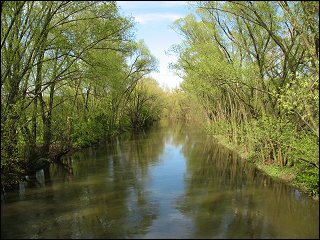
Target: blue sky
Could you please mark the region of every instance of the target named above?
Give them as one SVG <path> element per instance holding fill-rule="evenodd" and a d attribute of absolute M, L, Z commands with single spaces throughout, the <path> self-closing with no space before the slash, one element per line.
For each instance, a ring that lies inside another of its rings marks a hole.
<path fill-rule="evenodd" d="M 190 11 L 187 6 L 187 2 L 183 1 L 117 1 L 121 13 L 126 16 L 131 16 L 135 18 L 136 23 L 136 34 L 137 40 L 144 39 L 145 42 L 150 51 L 159 61 L 159 73 L 152 73 L 151 76 L 157 80 L 160 86 L 164 87 L 173 88 L 178 87 L 182 79 L 175 75 L 169 68 L 169 63 L 177 61 L 177 56 L 167 55 L 165 52 L 173 45 L 181 42 L 180 36 L 173 30 L 169 26 L 177 19 L 186 16 Z"/>

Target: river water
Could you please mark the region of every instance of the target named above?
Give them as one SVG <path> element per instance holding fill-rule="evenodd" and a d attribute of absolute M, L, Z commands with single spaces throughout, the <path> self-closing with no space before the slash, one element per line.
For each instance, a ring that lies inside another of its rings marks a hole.
<path fill-rule="evenodd" d="M 1 238 L 319 238 L 319 202 L 313 200 L 299 191 L 280 182 L 275 181 L 256 170 L 253 166 L 196 129 L 172 125 L 171 127 L 157 126 L 145 132 L 137 134 L 124 134 L 108 143 L 82 150 L 65 159 L 65 165 L 51 165 L 49 171 L 38 171 L 37 176 L 38 182 L 34 187 L 21 183 L 19 191 L 6 193 L 1 203 Z"/>

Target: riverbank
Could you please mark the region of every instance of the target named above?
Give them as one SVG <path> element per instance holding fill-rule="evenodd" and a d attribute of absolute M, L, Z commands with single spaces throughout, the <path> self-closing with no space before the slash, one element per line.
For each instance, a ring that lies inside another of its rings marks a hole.
<path fill-rule="evenodd" d="M 143 128 L 128 128 L 126 129 L 120 128 L 110 133 L 103 138 L 85 141 L 84 140 L 81 144 L 77 143 L 70 143 L 66 146 L 57 143 L 49 145 L 49 151 L 46 153 L 42 153 L 43 146 L 41 145 L 36 146 L 35 155 L 28 160 L 22 158 L 16 163 L 19 168 L 19 172 L 14 173 L 16 174 L 14 181 L 2 179 L 1 185 L 2 193 L 10 191 L 14 191 L 19 189 L 19 182 L 27 179 L 31 179 L 35 180 L 36 172 L 42 169 L 47 169 L 52 164 L 56 164 L 65 166 L 64 159 L 71 156 L 73 154 L 78 151 L 98 145 L 104 142 L 112 141 L 112 139 L 125 133 L 135 132 L 144 130 L 148 129 L 152 125 L 148 125 Z"/>
<path fill-rule="evenodd" d="M 289 185 L 298 189 L 298 190 L 307 194 L 315 200 L 319 202 L 319 192 L 317 192 L 312 188 L 307 185 L 305 181 L 300 181 L 304 179 L 298 177 L 299 173 L 303 170 L 296 165 L 292 166 L 285 166 L 282 168 L 276 164 L 270 163 L 263 163 L 262 159 L 257 159 L 253 151 L 243 146 L 235 144 L 229 141 L 226 137 L 222 135 L 218 135 L 210 134 L 212 136 L 216 138 L 219 143 L 231 150 L 236 152 L 241 158 L 246 160 L 252 162 L 256 167 L 267 175 L 273 178 L 274 180 L 283 182 Z M 318 180 L 319 182 L 319 177 Z"/>
<path fill-rule="evenodd" d="M 2 202 L 1 238 L 43 239 L 50 238 L 100 238 L 104 236 L 126 239 L 141 238 L 259 238 L 318 238 L 319 205 L 305 194 L 301 194 L 285 184 L 273 180 L 260 172 L 252 165 L 244 161 L 239 161 L 239 156 L 193 126 L 189 127 L 172 124 L 167 126 L 153 127 L 137 134 L 125 133 L 110 142 L 102 143 L 97 146 L 83 149 L 64 159 L 64 163 L 70 165 L 69 169 L 57 164 L 49 167 L 48 172 L 42 171 L 37 174 L 39 185 L 34 186 L 21 184 L 20 191 L 8 192 Z M 179 231 L 183 225 L 186 231 Z"/>

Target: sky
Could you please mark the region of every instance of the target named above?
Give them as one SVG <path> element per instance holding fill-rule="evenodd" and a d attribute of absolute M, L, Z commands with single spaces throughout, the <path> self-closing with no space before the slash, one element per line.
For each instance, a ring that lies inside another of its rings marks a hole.
<path fill-rule="evenodd" d="M 180 43 L 182 40 L 178 33 L 177 33 L 170 27 L 174 21 L 187 15 L 190 11 L 187 6 L 187 1 L 117 1 L 117 3 L 120 8 L 120 13 L 125 16 L 131 16 L 135 18 L 136 24 L 136 34 L 137 40 L 143 39 L 144 40 L 152 55 L 158 59 L 159 63 L 159 72 L 150 73 L 150 76 L 157 80 L 160 86 L 164 88 L 168 88 L 172 89 L 178 87 L 182 80 L 181 78 L 176 75 L 173 71 L 169 69 L 169 63 L 177 61 L 177 56 L 171 54 L 171 55 L 166 54 L 172 45 Z"/>

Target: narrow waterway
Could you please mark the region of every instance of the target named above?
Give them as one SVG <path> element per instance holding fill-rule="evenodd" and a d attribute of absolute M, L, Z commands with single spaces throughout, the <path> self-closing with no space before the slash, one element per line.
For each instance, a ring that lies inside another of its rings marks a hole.
<path fill-rule="evenodd" d="M 1 238 L 319 238 L 319 202 L 313 200 L 297 190 L 282 183 L 274 181 L 261 173 L 248 163 L 239 159 L 237 155 L 217 143 L 195 128 L 188 129 L 180 126 L 157 126 L 143 133 L 135 134 L 124 134 L 109 143 L 79 151 L 65 160 L 65 166 L 51 165 L 49 171 L 38 171 L 37 176 L 39 183 L 32 187 L 22 184 L 19 191 L 6 193 L 1 203 Z"/>

